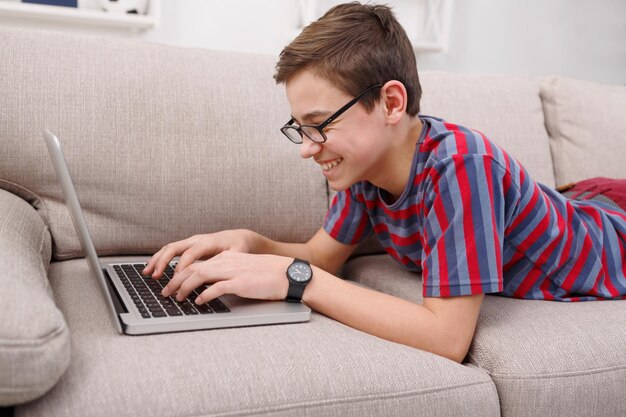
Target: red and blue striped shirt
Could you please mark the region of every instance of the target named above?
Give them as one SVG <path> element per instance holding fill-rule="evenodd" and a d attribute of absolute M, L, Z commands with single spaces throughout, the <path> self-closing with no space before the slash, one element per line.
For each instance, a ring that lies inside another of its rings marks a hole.
<path fill-rule="evenodd" d="M 412 162 L 410 180 L 401 196 L 394 203 L 387 192 L 366 181 L 357 183 L 336 195 L 324 220 L 324 228 L 331 237 L 344 244 L 356 244 L 374 232 L 382 245 L 393 258 L 409 270 L 422 272 L 424 296 L 443 297 L 491 293 L 517 298 L 574 301 L 602 299 L 626 299 L 626 213 L 612 205 L 596 201 L 575 201 L 566 198 L 551 188 L 535 182 L 517 161 L 479 132 L 432 117 L 419 115 L 424 124 Z"/>

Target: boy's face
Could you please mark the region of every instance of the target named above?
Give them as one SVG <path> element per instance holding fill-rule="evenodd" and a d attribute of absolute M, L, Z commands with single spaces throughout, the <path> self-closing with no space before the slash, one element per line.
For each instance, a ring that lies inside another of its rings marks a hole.
<path fill-rule="evenodd" d="M 368 113 L 360 103 L 355 104 L 324 129 L 327 139 L 324 143 L 313 142 L 305 136 L 300 147 L 300 153 L 303 158 L 313 158 L 319 165 L 331 188 L 337 191 L 344 190 L 357 182 L 365 180 L 375 182 L 376 173 L 381 171 L 380 161 L 385 153 L 387 142 L 384 115 L 379 101 L 372 112 Z M 302 70 L 290 78 L 286 84 L 286 91 L 291 110 L 291 114 L 297 125 L 318 125 L 355 97 L 340 90 L 325 79 L 307 70 Z"/>

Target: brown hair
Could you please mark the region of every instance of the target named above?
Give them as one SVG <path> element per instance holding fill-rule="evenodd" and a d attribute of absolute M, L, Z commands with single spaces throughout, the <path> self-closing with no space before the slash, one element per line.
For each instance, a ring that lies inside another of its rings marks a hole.
<path fill-rule="evenodd" d="M 365 5 L 355 2 L 338 5 L 332 8 L 318 20 L 309 25 L 287 46 L 281 52 L 274 77 L 277 83 L 284 83 L 300 70 L 307 69 L 326 79 L 339 89 L 351 95 L 355 96 L 370 86 L 396 80 L 403 83 L 408 93 L 407 113 L 414 116 L 418 114 L 421 91 L 413 48 L 404 30 L 387 5 Z M 378 89 L 371 94 L 367 95 L 361 100 L 367 111 L 371 111 L 380 96 Z"/>

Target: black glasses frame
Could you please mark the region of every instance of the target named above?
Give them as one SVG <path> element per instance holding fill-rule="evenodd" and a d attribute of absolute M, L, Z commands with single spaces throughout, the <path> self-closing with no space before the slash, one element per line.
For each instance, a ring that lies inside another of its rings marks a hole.
<path fill-rule="evenodd" d="M 279 130 L 292 142 L 296 144 L 303 144 L 303 135 L 305 135 L 311 140 L 317 143 L 324 143 L 327 139 L 323 129 L 354 105 L 362 98 L 373 89 L 382 87 L 384 84 L 377 84 L 369 87 L 362 92 L 342 107 L 340 109 L 319 125 L 302 125 L 298 126 L 293 124 L 295 120 L 292 118 Z M 316 129 L 320 134 L 323 140 L 319 140 L 319 138 L 313 137 L 306 132 L 303 128 L 307 128 Z M 289 129 L 293 129 L 299 134 L 300 140 L 299 142 L 294 141 L 292 137 L 288 133 Z"/>

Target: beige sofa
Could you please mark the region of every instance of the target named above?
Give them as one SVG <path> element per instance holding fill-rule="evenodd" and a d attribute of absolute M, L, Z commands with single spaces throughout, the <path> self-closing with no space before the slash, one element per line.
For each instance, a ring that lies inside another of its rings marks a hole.
<path fill-rule="evenodd" d="M 323 177 L 313 162 L 299 159 L 297 147 L 282 137 L 278 129 L 288 118 L 289 110 L 282 86 L 275 86 L 272 77 L 276 57 L 178 48 L 155 44 L 0 28 L 0 406 L 14 406 L 15 416 L 229 416 L 234 415 L 301 416 L 515 416 L 626 415 L 626 300 L 572 304 L 509 299 L 493 295 L 486 296 L 473 343 L 464 364 L 364 334 L 316 313 L 308 323 L 142 336 L 119 336 L 112 327 L 96 283 L 84 259 L 42 138 L 43 127 L 60 136 L 98 252 L 103 258 L 150 254 L 168 242 L 196 234 L 231 228 L 250 228 L 277 240 L 306 241 L 321 224 L 331 196 Z M 423 71 L 423 112 L 477 128 L 515 155 L 540 182 L 553 186 L 590 176 L 624 177 L 626 88 L 557 77 L 484 76 Z M 422 298 L 421 276 L 403 270 L 373 244 L 347 263 L 343 277 L 419 303 Z"/>

